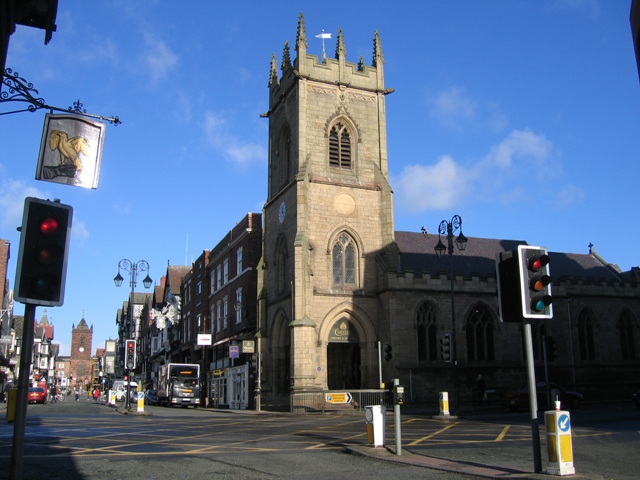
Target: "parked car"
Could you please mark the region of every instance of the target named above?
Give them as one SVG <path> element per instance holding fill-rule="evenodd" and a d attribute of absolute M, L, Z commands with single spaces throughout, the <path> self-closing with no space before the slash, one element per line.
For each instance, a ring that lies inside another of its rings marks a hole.
<path fill-rule="evenodd" d="M 548 388 L 546 382 L 538 382 L 536 386 L 536 393 L 538 409 L 554 409 L 554 404 L 548 405 L 547 393 L 551 389 L 551 402 L 555 401 L 556 397 L 560 400 L 562 409 L 578 409 L 583 401 L 583 395 L 577 392 L 568 391 L 562 387 L 554 383 L 549 383 Z M 513 389 L 509 389 L 506 393 L 503 399 L 503 405 L 514 411 L 521 409 L 529 409 L 529 390 L 528 385 Z"/>
<path fill-rule="evenodd" d="M 640 409 L 640 391 L 638 391 L 632 394 L 632 400 L 636 407 Z"/>
<path fill-rule="evenodd" d="M 38 403 L 45 404 L 47 400 L 47 393 L 44 388 L 40 387 L 30 387 L 28 390 L 28 403 Z"/>
<path fill-rule="evenodd" d="M 144 392 L 144 403 L 147 405 L 157 405 L 158 399 L 156 390 L 150 389 L 149 389 Z"/>
<path fill-rule="evenodd" d="M 112 388 L 116 393 L 116 401 L 120 402 L 125 400 L 127 388 L 127 382 L 122 380 L 115 380 Z M 137 383 L 133 381 L 129 381 L 130 395 L 130 399 L 136 400 L 138 397 L 133 395 L 137 395 Z"/>

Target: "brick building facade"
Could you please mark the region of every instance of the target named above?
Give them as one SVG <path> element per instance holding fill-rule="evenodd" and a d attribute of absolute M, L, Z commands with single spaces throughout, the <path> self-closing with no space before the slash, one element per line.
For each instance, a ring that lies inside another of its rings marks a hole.
<path fill-rule="evenodd" d="M 93 384 L 92 358 L 91 354 L 92 348 L 93 326 L 89 327 L 84 318 L 82 318 L 76 327 L 74 324 L 72 327 L 71 350 L 69 360 L 69 368 L 70 380 L 69 385 L 72 389 L 76 387 L 82 391 L 87 390 Z"/>

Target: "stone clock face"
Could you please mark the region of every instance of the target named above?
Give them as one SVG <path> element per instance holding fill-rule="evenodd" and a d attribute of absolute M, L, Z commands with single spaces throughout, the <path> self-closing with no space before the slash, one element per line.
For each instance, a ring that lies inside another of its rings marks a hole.
<path fill-rule="evenodd" d="M 350 195 L 345 193 L 341 193 L 335 197 L 334 202 L 334 208 L 336 212 L 342 215 L 348 215 L 352 214 L 355 210 L 356 206 L 354 198 Z"/>
<path fill-rule="evenodd" d="M 79 347 L 79 349 L 78 349 L 80 353 L 84 352 L 84 347 Z"/>
<path fill-rule="evenodd" d="M 286 207 L 284 202 L 282 202 L 279 207 L 278 216 L 279 222 L 282 223 L 283 223 L 285 218 L 286 212 Z"/>

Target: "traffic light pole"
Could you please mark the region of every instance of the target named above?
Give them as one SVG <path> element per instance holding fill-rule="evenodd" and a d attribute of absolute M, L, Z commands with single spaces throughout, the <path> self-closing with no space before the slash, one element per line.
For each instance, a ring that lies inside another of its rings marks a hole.
<path fill-rule="evenodd" d="M 126 372 L 127 372 L 126 391 L 125 406 L 125 410 L 129 410 L 130 408 L 130 384 L 131 370 L 127 369 Z"/>
<path fill-rule="evenodd" d="M 22 345 L 21 349 L 17 388 L 12 453 L 10 469 L 10 480 L 18 480 L 22 478 L 22 462 L 26 421 L 30 369 L 32 361 L 32 355 L 34 339 L 34 333 L 35 313 L 36 305 L 30 304 L 25 304 Z"/>
<path fill-rule="evenodd" d="M 531 431 L 533 448 L 534 472 L 538 473 L 542 472 L 541 453 L 540 443 L 539 424 L 537 413 L 538 408 L 537 403 L 535 370 L 534 369 L 534 360 L 532 343 L 531 320 L 525 320 L 523 324 L 523 329 L 527 366 L 531 423 Z"/>

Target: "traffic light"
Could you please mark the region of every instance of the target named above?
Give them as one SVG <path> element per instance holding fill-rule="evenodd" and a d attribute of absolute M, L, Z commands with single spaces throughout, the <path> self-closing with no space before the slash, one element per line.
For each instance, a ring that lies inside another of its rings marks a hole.
<path fill-rule="evenodd" d="M 68 252 L 73 210 L 71 206 L 27 196 L 25 200 L 16 272 L 15 291 L 14 300 L 27 304 L 46 306 L 61 306 L 64 301 L 64 295 Z"/>
<path fill-rule="evenodd" d="M 441 359 L 447 362 L 451 361 L 451 334 L 445 334 L 443 338 L 441 338 L 440 346 L 441 354 Z"/>
<path fill-rule="evenodd" d="M 136 340 L 130 339 L 126 341 L 125 364 L 125 368 L 129 370 L 135 369 L 136 365 Z"/>
<path fill-rule="evenodd" d="M 550 259 L 545 248 L 532 246 L 520 245 L 518 248 L 518 256 L 522 305 L 522 315 L 524 318 L 537 319 L 548 319 L 553 317 L 551 289 L 551 284 L 552 280 L 549 274 L 549 265 Z"/>
<path fill-rule="evenodd" d="M 393 356 L 392 351 L 392 346 L 388 344 L 385 344 L 384 347 L 384 358 L 387 362 L 388 361 L 392 360 Z"/>
<path fill-rule="evenodd" d="M 520 275 L 516 255 L 516 251 L 509 251 L 499 252 L 496 256 L 496 273 L 499 313 L 500 321 L 516 323 L 522 321 L 521 293 L 520 292 Z"/>

